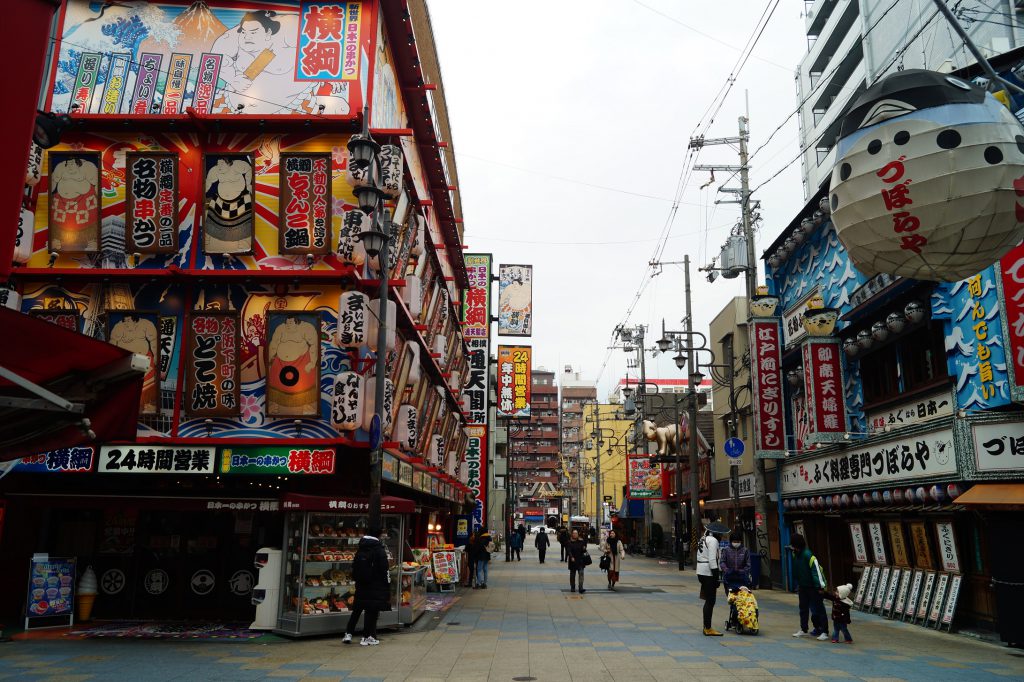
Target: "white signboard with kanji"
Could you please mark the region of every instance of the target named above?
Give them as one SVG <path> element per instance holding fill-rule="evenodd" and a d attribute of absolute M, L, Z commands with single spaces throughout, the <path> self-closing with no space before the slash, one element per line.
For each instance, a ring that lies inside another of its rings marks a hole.
<path fill-rule="evenodd" d="M 933 476 L 957 473 L 957 467 L 954 452 L 952 428 L 945 428 L 934 432 L 877 443 L 866 447 L 850 448 L 843 451 L 785 464 L 782 471 L 783 487 L 787 495 L 804 494 L 817 494 L 827 491 L 849 488 L 860 488 L 882 484 L 900 483 Z"/>

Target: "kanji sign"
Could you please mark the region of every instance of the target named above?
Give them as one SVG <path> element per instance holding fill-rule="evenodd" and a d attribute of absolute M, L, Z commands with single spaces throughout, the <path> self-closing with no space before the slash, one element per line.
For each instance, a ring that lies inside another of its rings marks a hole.
<path fill-rule="evenodd" d="M 320 81 L 357 80 L 359 76 L 360 58 L 359 49 L 363 3 L 353 2 L 310 1 L 302 4 L 297 50 L 295 81 Z"/>
<path fill-rule="evenodd" d="M 161 473 L 184 474 L 216 474 L 216 457 L 214 448 L 167 445 L 154 447 L 147 445 L 119 445 L 101 447 L 97 471 L 101 473 Z"/>
<path fill-rule="evenodd" d="M 806 438 L 808 442 L 834 442 L 842 439 L 847 430 L 846 410 L 844 394 L 839 339 L 816 337 L 809 337 L 803 340 L 802 349 L 804 380 L 810 429 Z"/>
<path fill-rule="evenodd" d="M 887 564 L 889 563 L 886 551 L 882 527 L 880 522 L 869 522 L 868 527 L 875 563 L 880 564 Z"/>
<path fill-rule="evenodd" d="M 1005 306 L 1005 316 L 1004 323 L 1006 328 L 1004 352 L 1008 354 L 1007 363 L 1012 369 L 1011 393 L 1014 400 L 1019 402 L 1024 400 L 1024 242 L 1014 248 L 1001 259 L 1000 264 L 1002 291 L 1002 301 Z"/>
<path fill-rule="evenodd" d="M 939 393 L 883 410 L 867 412 L 869 430 L 873 433 L 920 423 L 934 419 L 952 416 L 954 403 L 953 398 L 947 389 Z"/>
<path fill-rule="evenodd" d="M 497 412 L 499 416 L 510 418 L 530 418 L 532 370 L 532 348 L 523 346 L 499 346 L 497 354 L 498 370 L 498 403 Z"/>
<path fill-rule="evenodd" d="M 329 253 L 331 244 L 331 154 L 281 154 L 280 173 L 279 247 L 282 254 L 314 254 L 321 255 Z"/>
<path fill-rule="evenodd" d="M 783 339 L 785 347 L 789 347 L 807 335 L 806 329 L 803 324 L 804 312 L 808 310 L 810 300 L 821 296 L 821 287 L 816 287 L 782 314 L 783 326 Z"/>
<path fill-rule="evenodd" d="M 207 114 L 212 112 L 223 56 L 222 54 L 202 53 L 198 66 L 198 72 L 193 107 L 198 114 Z"/>
<path fill-rule="evenodd" d="M 128 113 L 135 114 L 149 114 L 152 106 L 157 85 L 157 79 L 159 75 L 164 55 L 157 53 L 142 53 L 139 62 L 137 75 Z"/>
<path fill-rule="evenodd" d="M 781 458 L 785 456 L 785 426 L 783 396 L 781 374 L 781 356 L 779 324 L 775 318 L 752 318 L 750 340 L 754 362 L 752 367 L 753 385 L 756 406 L 755 432 L 755 458 Z"/>
<path fill-rule="evenodd" d="M 315 475 L 334 474 L 335 468 L 336 450 L 329 448 L 310 448 L 269 445 L 221 448 L 221 465 L 220 470 L 222 474 L 270 475 Z"/>
<path fill-rule="evenodd" d="M 22 458 L 14 466 L 13 472 L 66 473 L 82 473 L 92 471 L 96 452 L 95 447 L 85 446 L 63 448 Z"/>
<path fill-rule="evenodd" d="M 108 71 L 99 108 L 102 114 L 115 114 L 119 113 L 124 96 L 127 76 L 131 62 L 131 53 L 115 53 L 110 56 Z"/>
<path fill-rule="evenodd" d="M 185 101 L 185 95 L 188 82 L 191 63 L 193 55 L 184 53 L 173 53 L 170 57 L 162 102 L 162 114 L 178 114 L 183 112 L 188 105 Z"/>
<path fill-rule="evenodd" d="M 850 448 L 842 452 L 823 455 L 785 464 L 782 471 L 783 489 L 786 495 L 816 493 L 855 487 L 863 487 L 912 481 L 921 478 L 956 474 L 952 429 L 948 427 L 934 432 L 874 444 L 868 447 Z"/>
<path fill-rule="evenodd" d="M 194 417 L 234 416 L 239 414 L 240 405 L 239 314 L 235 312 L 205 311 L 195 311 L 188 317 L 185 387 L 185 403 L 188 414 Z"/>
<path fill-rule="evenodd" d="M 178 223 L 177 216 L 178 194 L 178 158 L 176 154 L 127 152 L 126 157 L 126 183 L 125 187 L 126 217 L 125 235 L 128 253 L 173 253 L 178 251 Z"/>
<path fill-rule="evenodd" d="M 466 254 L 465 263 L 469 284 L 464 294 L 463 305 L 463 333 L 468 349 L 468 376 L 463 393 L 462 406 L 467 416 L 466 434 L 468 438 L 463 465 L 466 473 L 462 480 L 471 490 L 475 497 L 475 507 L 473 513 L 473 528 L 477 529 L 486 524 L 487 466 L 487 439 L 489 380 L 489 359 L 491 316 L 491 286 L 492 256 L 488 254 Z"/>
<path fill-rule="evenodd" d="M 853 545 L 854 555 L 855 562 L 862 563 L 867 563 L 868 560 L 863 528 L 860 522 L 851 522 L 849 525 L 851 533 L 851 537 Z"/>
<path fill-rule="evenodd" d="M 627 465 L 628 495 L 630 499 L 663 499 L 662 475 L 661 464 L 652 463 L 650 456 L 627 456 Z"/>
<path fill-rule="evenodd" d="M 90 109 L 93 95 L 96 88 L 102 57 L 101 53 L 84 52 L 81 56 L 74 87 L 71 93 L 71 103 L 69 109 L 70 113 L 90 113 Z"/>

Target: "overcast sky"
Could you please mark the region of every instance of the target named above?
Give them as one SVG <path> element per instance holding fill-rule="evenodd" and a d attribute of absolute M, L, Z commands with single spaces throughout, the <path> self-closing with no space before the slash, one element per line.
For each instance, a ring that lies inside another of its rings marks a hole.
<path fill-rule="evenodd" d="M 496 263 L 534 264 L 534 364 L 558 371 L 570 364 L 588 379 L 600 379 L 601 398 L 626 371 L 626 354 L 616 349 L 602 372 L 613 327 L 622 320 L 643 280 L 669 214 L 691 132 L 725 81 L 767 2 L 759 0 L 672 1 L 666 0 L 563 0 L 526 5 L 479 0 L 429 0 L 457 159 L 469 252 L 493 252 Z M 745 112 L 744 91 L 749 91 L 751 149 L 757 148 L 796 106 L 795 69 L 806 48 L 801 2 L 782 2 L 706 136 L 737 136 L 737 118 Z M 662 260 L 675 261 L 691 256 L 695 329 L 706 331 L 711 320 L 732 297 L 743 294 L 743 277 L 710 283 L 694 269 L 715 257 L 739 214 L 736 205 L 713 205 L 724 174 L 709 189 L 699 190 L 710 175 L 696 172 L 683 195 Z M 650 283 L 628 323 L 650 325 L 648 345 L 659 337 L 661 320 L 679 330 L 684 311 L 682 267 L 669 265 Z M 764 222 L 757 243 L 758 256 L 804 204 L 798 161 L 758 193 Z M 792 161 L 799 150 L 795 115 L 753 162 L 752 187 Z M 682 378 L 670 357 L 647 358 L 650 377 Z M 707 147 L 697 163 L 737 164 L 734 149 Z"/>

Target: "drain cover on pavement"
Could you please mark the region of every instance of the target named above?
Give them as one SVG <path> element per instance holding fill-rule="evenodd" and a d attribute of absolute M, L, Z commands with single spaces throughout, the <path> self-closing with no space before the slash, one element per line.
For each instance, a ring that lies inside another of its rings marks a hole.
<path fill-rule="evenodd" d="M 537 680 L 537 677 L 527 676 L 519 676 L 511 678 L 515 682 L 531 682 Z"/>

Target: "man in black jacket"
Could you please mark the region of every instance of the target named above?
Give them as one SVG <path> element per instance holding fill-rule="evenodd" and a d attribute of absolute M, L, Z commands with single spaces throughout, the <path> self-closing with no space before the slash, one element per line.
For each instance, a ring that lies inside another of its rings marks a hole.
<path fill-rule="evenodd" d="M 380 540 L 380 529 L 373 528 L 360 541 L 353 563 L 352 574 L 355 585 L 355 596 L 343 643 L 351 643 L 358 619 L 365 613 L 364 626 L 364 635 L 359 643 L 363 646 L 374 646 L 379 644 L 376 626 L 380 610 L 389 611 L 392 607 L 392 591 L 390 581 L 389 561 L 386 550 Z"/>
<path fill-rule="evenodd" d="M 550 543 L 548 536 L 546 527 L 542 527 L 535 540 L 535 547 L 537 548 L 539 556 L 539 563 L 543 564 L 544 563 L 546 551 Z"/>

